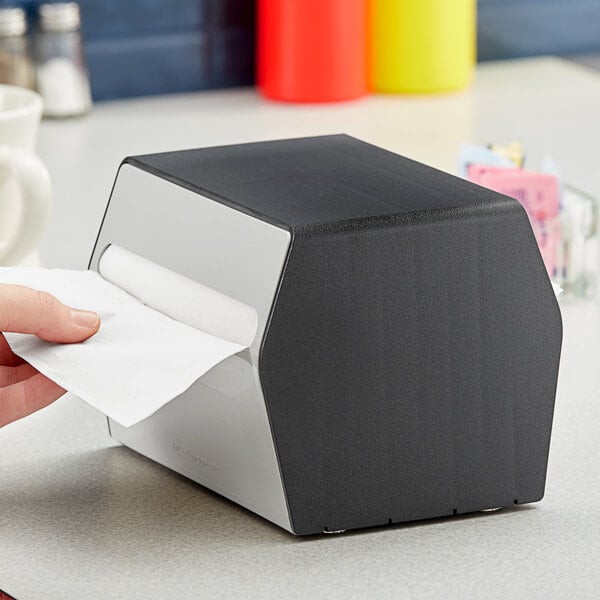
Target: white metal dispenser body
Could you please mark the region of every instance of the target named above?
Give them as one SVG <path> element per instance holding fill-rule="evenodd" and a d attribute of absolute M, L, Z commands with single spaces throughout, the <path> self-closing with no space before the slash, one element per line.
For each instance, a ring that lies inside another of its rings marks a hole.
<path fill-rule="evenodd" d="M 125 445 L 232 500 L 288 530 L 292 530 L 275 449 L 258 373 L 259 350 L 290 243 L 290 232 L 252 217 L 125 163 L 119 171 L 90 267 L 97 270 L 99 258 L 108 245 L 115 244 L 213 289 L 255 308 L 258 314 L 258 333 L 249 349 L 224 361 L 212 369 L 183 394 L 143 421 L 128 429 L 109 419 L 111 436 Z"/>

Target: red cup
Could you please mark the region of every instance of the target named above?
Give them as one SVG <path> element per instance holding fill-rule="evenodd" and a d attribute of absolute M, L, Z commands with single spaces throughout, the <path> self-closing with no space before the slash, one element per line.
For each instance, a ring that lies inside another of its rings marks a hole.
<path fill-rule="evenodd" d="M 366 0 L 258 0 L 258 85 L 263 95 L 271 99 L 293 102 L 327 102 L 354 99 L 366 94 Z"/>

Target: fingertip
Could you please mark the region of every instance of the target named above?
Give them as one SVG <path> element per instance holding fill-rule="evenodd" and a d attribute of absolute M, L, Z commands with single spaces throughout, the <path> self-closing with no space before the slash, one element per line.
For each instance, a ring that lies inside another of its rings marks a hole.
<path fill-rule="evenodd" d="M 40 338 L 53 343 L 73 344 L 82 342 L 96 334 L 100 327 L 100 316 L 95 312 L 70 308 L 65 306 L 63 318 L 54 323 L 52 328 L 39 331 L 37 334 Z"/>
<path fill-rule="evenodd" d="M 92 326 L 79 326 L 84 336 L 82 340 L 83 341 L 91 337 L 96 334 L 99 330 L 101 325 L 101 321 L 100 316 L 95 313 L 92 313 L 96 315 L 96 318 Z"/>
<path fill-rule="evenodd" d="M 91 330 L 95 330 L 99 327 L 100 317 L 96 312 L 84 310 L 75 309 L 71 308 L 71 318 L 75 324 L 83 328 Z"/>
<path fill-rule="evenodd" d="M 72 324 L 73 323 L 77 326 L 78 340 L 76 341 L 83 341 L 91 337 L 97 333 L 100 327 L 101 319 L 97 312 L 70 308 Z"/>
<path fill-rule="evenodd" d="M 71 308 L 46 291 L 33 289 L 16 285 L 1 285 L 0 292 L 0 331 L 33 334 L 46 341 L 54 343 L 75 343 L 80 342 L 94 335 L 100 328 L 100 317 L 96 312 Z M 6 354 L 5 350 L 0 342 L 0 355 Z"/>

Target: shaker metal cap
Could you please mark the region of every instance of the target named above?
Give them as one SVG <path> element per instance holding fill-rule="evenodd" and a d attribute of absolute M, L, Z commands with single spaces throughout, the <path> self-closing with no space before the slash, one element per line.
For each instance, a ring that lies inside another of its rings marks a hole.
<path fill-rule="evenodd" d="M 24 10 L 20 8 L 0 8 L 0 37 L 22 36 L 27 32 L 27 23 Z"/>
<path fill-rule="evenodd" d="M 56 32 L 63 32 L 75 30 L 79 28 L 81 23 L 79 5 L 75 2 L 64 2 L 60 3 L 42 4 L 39 9 L 39 23 L 42 30 Z"/>

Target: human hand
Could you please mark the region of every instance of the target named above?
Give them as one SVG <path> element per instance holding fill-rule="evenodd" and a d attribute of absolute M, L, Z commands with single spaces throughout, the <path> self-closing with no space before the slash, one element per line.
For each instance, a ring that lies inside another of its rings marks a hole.
<path fill-rule="evenodd" d="M 94 312 L 77 310 L 66 306 L 50 294 L 17 285 L 0 284 L 0 332 L 32 333 L 43 340 L 58 343 L 71 343 L 80 342 L 94 335 L 100 327 L 100 317 Z M 18 357 L 12 352 L 4 336 L 0 333 L 0 427 L 30 414 L 48 405 L 64 394 L 65 390 L 39 372 L 35 368 Z"/>

